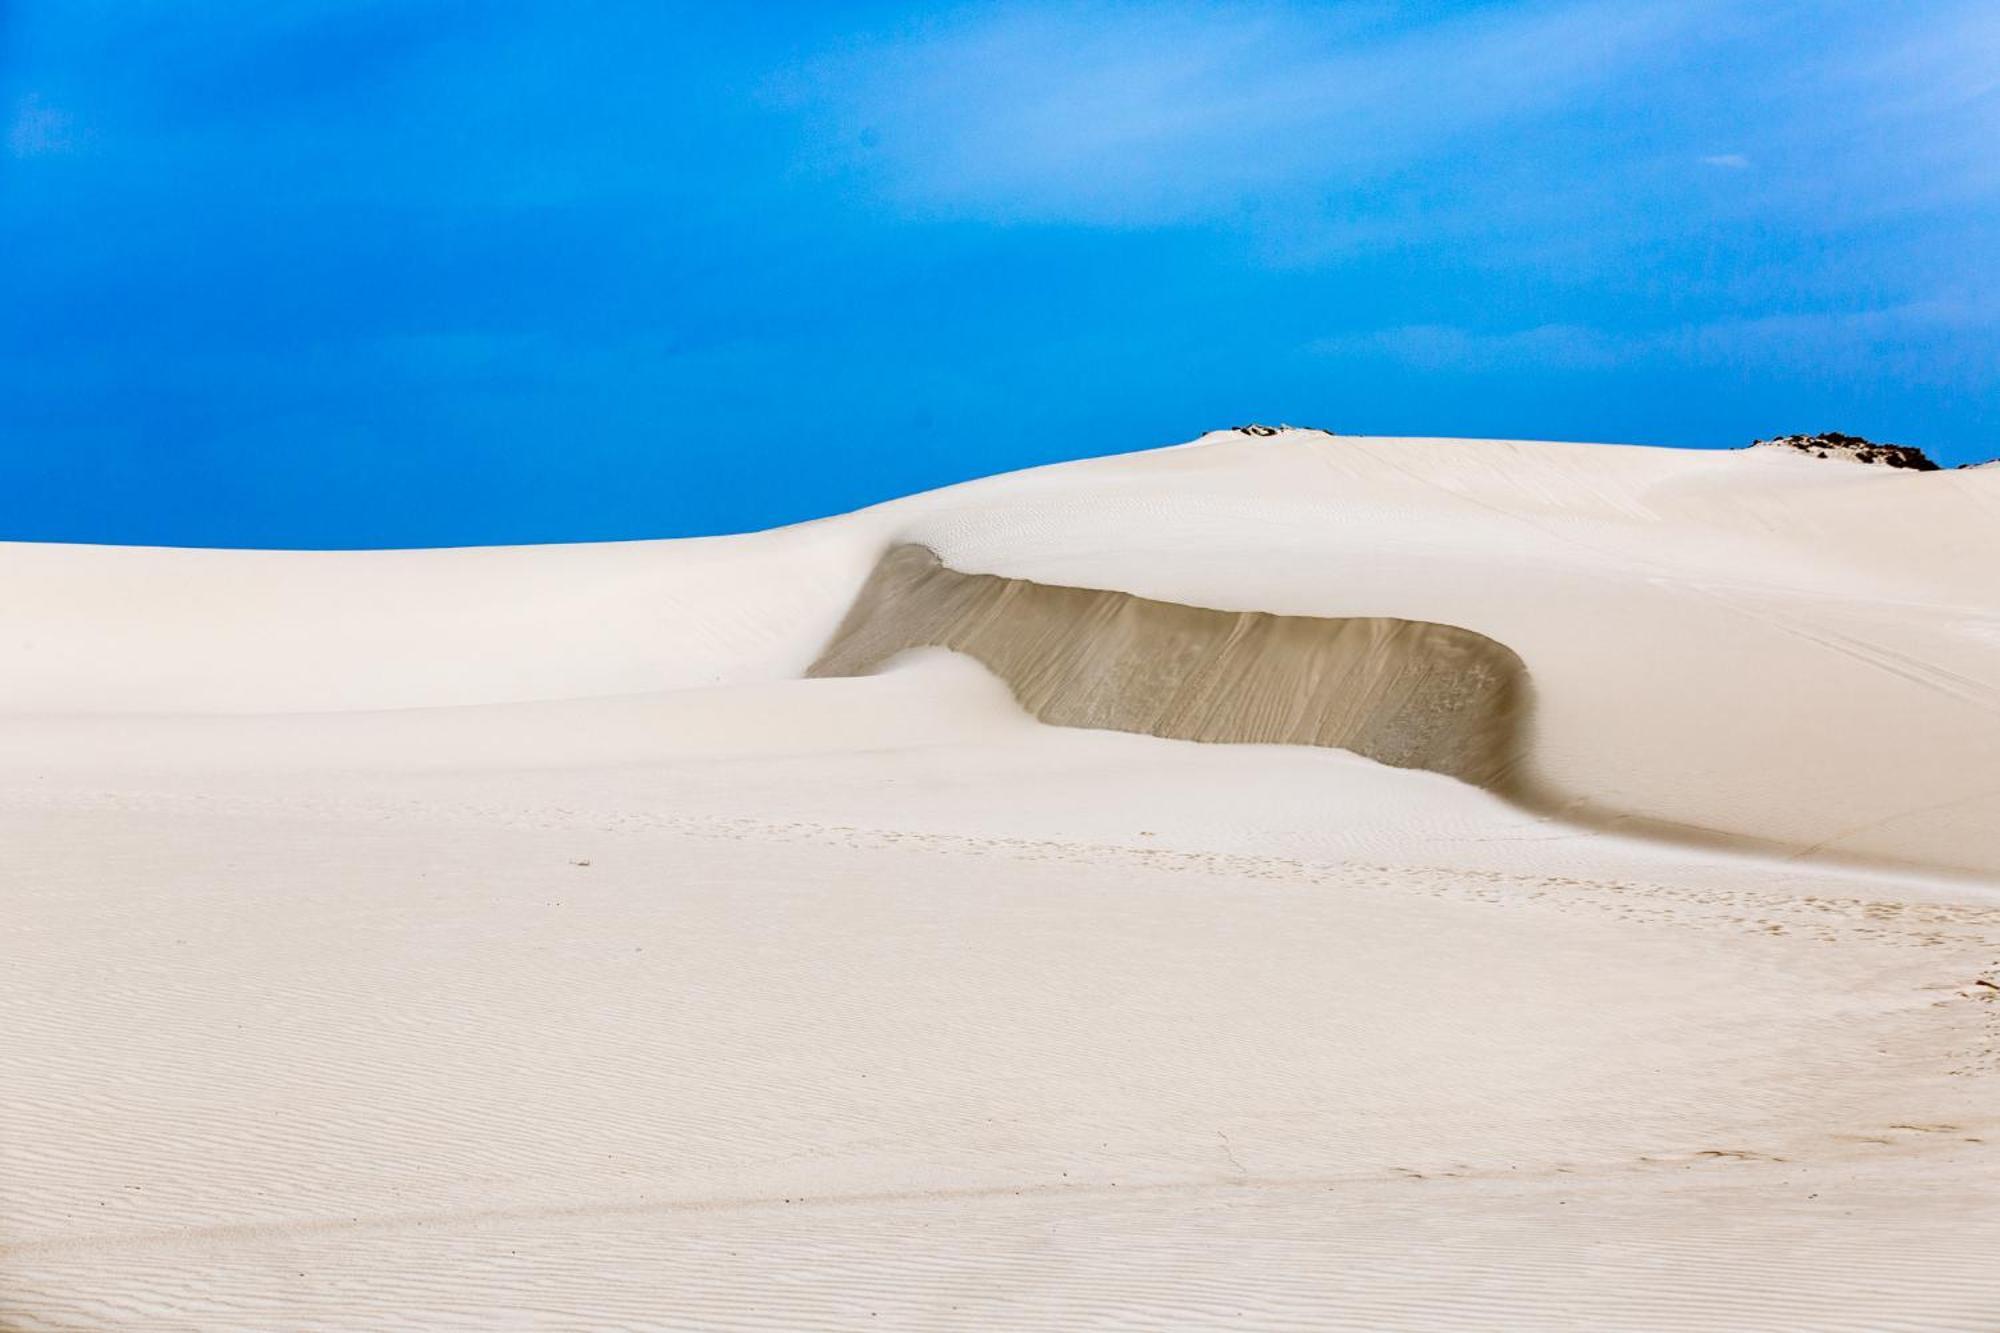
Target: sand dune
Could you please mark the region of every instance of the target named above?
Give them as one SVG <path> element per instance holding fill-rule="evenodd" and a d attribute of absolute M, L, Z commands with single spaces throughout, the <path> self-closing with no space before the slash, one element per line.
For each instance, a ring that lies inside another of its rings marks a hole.
<path fill-rule="evenodd" d="M 1988 577 L 2000 556 L 2000 471 L 1893 472 L 1765 449 L 1723 453 L 1516 442 L 1374 440 L 1291 430 L 1267 439 L 1220 431 L 1189 446 L 1010 474 L 775 533 L 687 542 L 423 552 L 291 553 L 3 546 L 20 633 L 0 642 L 0 710 L 17 713 L 352 710 L 494 703 L 797 679 L 825 649 L 884 552 L 899 543 L 926 546 L 951 570 L 1272 617 L 1417 620 L 1467 629 L 1519 655 L 1535 688 L 1529 767 L 1516 778 L 1584 823 L 1776 851 L 1987 874 L 2000 870 L 2000 781 L 1980 782 L 2000 748 L 2000 623 Z"/>
<path fill-rule="evenodd" d="M 1351 439 L 1294 430 L 1011 474 L 768 535 L 591 547 L 333 554 L 0 546 L 0 903 L 0 1326 L 11 1329 L 1388 1327 L 1987 1329 L 2000 1305 L 2000 721 L 2000 471 L 1897 473 L 1773 450 L 1713 455 L 1603 446 Z"/>

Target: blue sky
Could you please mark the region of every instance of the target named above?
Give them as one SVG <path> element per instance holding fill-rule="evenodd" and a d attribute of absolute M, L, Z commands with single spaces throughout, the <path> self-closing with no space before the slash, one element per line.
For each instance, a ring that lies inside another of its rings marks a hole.
<path fill-rule="evenodd" d="M 568 3 L 10 0 L 0 24 L 0 537 L 219 545 L 373 546 L 687 535 L 770 526 L 996 470 L 1176 441 L 1222 424 L 1282 420 L 1347 432 L 1546 437 L 1718 447 L 1782 431 L 1841 429 L 1971 462 L 2000 449 L 2000 5 L 1723 2 L 981 5 Z"/>

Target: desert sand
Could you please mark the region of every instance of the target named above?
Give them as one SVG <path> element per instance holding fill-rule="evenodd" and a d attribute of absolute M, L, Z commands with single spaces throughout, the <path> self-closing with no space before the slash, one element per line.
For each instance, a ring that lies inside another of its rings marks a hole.
<path fill-rule="evenodd" d="M 1907 472 L 1800 453 L 1349 437 L 1289 429 L 1008 474 L 768 534 L 589 546 L 323 553 L 0 545 L 0 939 L 0 1325 L 10 1329 L 1481 1327 L 1600 1329 L 1995 1329 L 2000 1315 L 2000 468 Z"/>

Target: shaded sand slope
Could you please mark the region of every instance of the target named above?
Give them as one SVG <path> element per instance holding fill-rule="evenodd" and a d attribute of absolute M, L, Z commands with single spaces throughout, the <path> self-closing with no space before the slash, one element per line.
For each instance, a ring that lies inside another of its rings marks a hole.
<path fill-rule="evenodd" d="M 1522 758 L 1529 686 L 1518 657 L 1489 638 L 1451 626 L 1387 618 L 1321 619 L 1211 610 L 1099 590 L 1058 587 L 946 569 L 926 547 L 899 544 L 884 555 L 830 645 L 808 672 L 815 676 L 861 675 L 912 648 L 939 646 L 970 654 L 999 675 L 1034 716 L 1057 725 L 1104 728 L 1198 741 L 1336 746 L 1395 766 L 1428 769 L 1501 790 Z"/>

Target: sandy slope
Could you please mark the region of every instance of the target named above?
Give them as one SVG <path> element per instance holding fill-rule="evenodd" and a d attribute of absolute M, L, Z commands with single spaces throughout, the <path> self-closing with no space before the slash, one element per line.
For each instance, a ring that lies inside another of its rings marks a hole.
<path fill-rule="evenodd" d="M 1459 627 L 1395 618 L 1325 618 L 1211 609 L 1141 598 L 1123 592 L 1064 587 L 949 569 L 925 546 L 898 543 L 885 553 L 829 644 L 807 671 L 810 678 L 871 675 L 909 651 L 938 647 L 965 654 L 992 669 L 1023 707 L 1045 723 L 1207 742 L 1293 744 L 1337 747 L 1393 766 L 1439 772 L 1511 796 L 1532 740 L 1531 687 L 1522 661 L 1502 644 Z"/>
<path fill-rule="evenodd" d="M 358 556 L 0 547 L 9 593 L 0 652 L 0 844 L 7 925 L 0 994 L 0 1326 L 26 1328 L 1337 1326 L 1993 1328 L 2000 1291 L 2000 975 L 2000 603 L 1993 593 L 2000 473 L 1886 474 L 1816 460 L 1557 445 L 1349 440 L 1292 432 L 1015 474 L 784 532 L 707 542 Z M 1542 781 L 1596 811 L 1704 826 L 1784 849 L 1763 857 L 1587 830 L 1449 779 L 1308 746 L 1209 745 L 1035 724 L 980 665 L 932 650 L 862 678 L 802 680 L 886 548 L 921 542 L 954 568 L 1239 612 L 1438 621 L 1517 651 L 1535 685 L 1532 756 Z"/>

